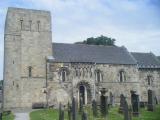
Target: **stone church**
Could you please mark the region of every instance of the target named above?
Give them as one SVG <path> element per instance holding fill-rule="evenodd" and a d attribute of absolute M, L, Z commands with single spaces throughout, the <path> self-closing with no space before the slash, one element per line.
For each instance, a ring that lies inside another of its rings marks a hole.
<path fill-rule="evenodd" d="M 72 97 L 76 97 L 77 101 L 82 97 L 83 103 L 89 105 L 94 98 L 99 102 L 100 90 L 105 88 L 107 92 L 106 95 L 114 97 L 114 103 L 117 104 L 119 103 L 120 94 L 124 94 L 130 103 L 131 91 L 135 91 L 139 95 L 140 101 L 147 102 L 147 91 L 151 89 L 155 91 L 155 94 L 158 100 L 160 100 L 160 62 L 153 53 L 131 53 L 124 46 L 120 47 L 116 46 L 102 46 L 78 44 L 52 43 L 51 13 L 47 11 L 16 8 L 8 8 L 5 25 L 4 40 L 4 75 L 3 98 L 3 108 L 6 110 L 16 108 L 32 108 L 37 105 L 42 107 L 47 106 L 57 106 L 60 102 L 65 105 L 70 101 Z"/>

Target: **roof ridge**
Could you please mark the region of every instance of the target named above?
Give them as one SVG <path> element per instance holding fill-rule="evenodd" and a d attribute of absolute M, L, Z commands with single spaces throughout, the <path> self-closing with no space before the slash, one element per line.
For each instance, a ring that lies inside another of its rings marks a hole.
<path fill-rule="evenodd" d="M 88 46 L 94 46 L 98 47 L 96 46 L 101 47 L 112 47 L 123 48 L 125 46 L 119 46 L 113 45 L 115 46 L 111 45 L 93 45 L 85 44 L 81 44 L 69 43 L 60 43 L 52 42 L 52 44 L 64 44 L 71 45 L 75 45 Z"/>

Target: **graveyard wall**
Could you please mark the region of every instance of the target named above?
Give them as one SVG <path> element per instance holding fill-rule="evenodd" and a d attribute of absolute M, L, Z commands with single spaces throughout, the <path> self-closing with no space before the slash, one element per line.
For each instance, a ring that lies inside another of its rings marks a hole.
<path fill-rule="evenodd" d="M 59 97 L 63 94 L 64 94 L 66 99 L 62 98 L 66 102 L 71 99 L 71 96 L 75 96 L 78 97 L 77 95 L 78 87 L 77 89 L 77 84 L 81 82 L 89 84 L 90 88 L 91 96 L 90 94 L 90 99 L 91 101 L 94 97 L 94 84 L 97 86 L 95 87 L 96 93 L 96 97 L 99 102 L 100 93 L 99 95 L 101 88 L 106 88 L 108 92 L 106 93 L 107 97 L 111 91 L 115 99 L 114 101 L 118 104 L 120 99 L 120 94 L 124 94 L 128 99 L 129 104 L 130 102 L 130 91 L 133 90 L 137 92 L 138 94 L 140 93 L 139 89 L 138 72 L 136 65 L 112 65 L 106 64 L 78 63 L 53 63 L 49 65 L 52 66 L 50 70 L 50 72 L 48 76 L 50 76 L 50 80 L 48 80 L 48 89 L 52 92 L 49 97 L 50 98 L 49 102 L 53 101 L 52 98 L 53 99 L 51 95 L 56 95 L 60 88 L 63 93 L 58 95 L 60 96 L 56 96 Z M 67 69 L 66 81 L 64 83 L 61 78 L 62 77 L 60 71 L 62 67 L 66 67 Z M 119 81 L 119 73 L 122 69 L 125 73 L 126 80 L 122 82 Z M 101 72 L 101 81 L 97 83 L 96 76 L 96 70 L 100 70 Z M 58 103 L 58 101 L 51 103 L 54 104 Z M 60 99 L 59 103 L 62 100 Z M 69 98 L 66 97 L 68 96 Z"/>
<path fill-rule="evenodd" d="M 141 98 L 140 97 L 141 101 L 147 102 L 148 100 L 148 92 L 149 88 L 150 90 L 154 90 L 155 92 L 155 94 L 158 100 L 160 101 L 160 91 L 159 93 L 160 89 L 160 70 L 156 69 L 139 69 L 139 78 L 140 84 Z M 153 83 L 150 84 L 152 85 L 148 85 L 147 76 L 152 76 L 153 78 Z"/>
<path fill-rule="evenodd" d="M 52 55 L 52 47 L 51 24 L 51 19 L 50 12 L 47 11 L 33 10 L 17 8 L 9 8 L 7 14 L 5 27 L 4 48 L 5 52 L 4 53 L 4 94 L 3 105 L 4 109 L 16 108 L 25 107 L 32 107 L 32 104 L 39 102 L 46 102 L 46 96 L 43 92 L 43 90 L 46 85 L 45 83 L 46 79 L 46 57 Z M 29 76 L 29 68 L 31 68 L 31 76 Z"/>

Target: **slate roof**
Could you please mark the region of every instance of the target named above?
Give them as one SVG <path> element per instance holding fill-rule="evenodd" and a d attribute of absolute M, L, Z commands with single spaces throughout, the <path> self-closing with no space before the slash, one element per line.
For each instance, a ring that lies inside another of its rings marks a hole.
<path fill-rule="evenodd" d="M 137 61 L 138 67 L 141 68 L 160 68 L 160 62 L 157 58 L 153 53 L 142 53 L 132 52 L 131 54 L 134 56 Z"/>
<path fill-rule="evenodd" d="M 53 43 L 53 57 L 55 58 L 55 62 L 80 62 L 91 63 L 104 64 L 102 63 L 109 64 L 136 64 L 136 60 L 133 57 L 127 50 L 125 47 L 109 46 L 102 46 L 93 45 L 77 44 L 73 44 L 57 43 Z"/>

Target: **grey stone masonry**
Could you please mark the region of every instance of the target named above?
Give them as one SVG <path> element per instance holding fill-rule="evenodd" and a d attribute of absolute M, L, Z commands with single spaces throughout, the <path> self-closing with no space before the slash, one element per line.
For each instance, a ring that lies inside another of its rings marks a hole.
<path fill-rule="evenodd" d="M 44 92 L 46 85 L 46 57 L 52 55 L 52 45 L 51 22 L 51 17 L 50 12 L 46 11 L 36 10 L 17 8 L 8 8 L 6 19 L 5 27 L 4 42 L 4 50 L 5 48 L 4 57 L 4 94 L 3 105 L 4 109 L 18 108 L 25 107 L 32 107 L 33 104 L 39 103 L 46 104 L 46 95 Z"/>

